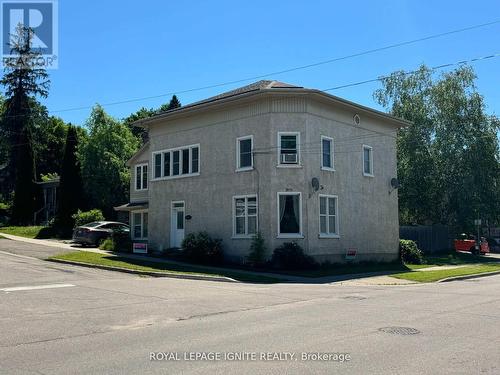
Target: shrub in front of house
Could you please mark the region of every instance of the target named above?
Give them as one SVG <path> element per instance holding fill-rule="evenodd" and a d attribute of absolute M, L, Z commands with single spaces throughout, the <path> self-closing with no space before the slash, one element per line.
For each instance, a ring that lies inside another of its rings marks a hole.
<path fill-rule="evenodd" d="M 88 211 L 84 211 L 78 210 L 76 214 L 72 215 L 72 217 L 75 221 L 75 227 L 81 226 L 95 221 L 101 221 L 105 220 L 105 219 L 101 210 L 97 209 L 93 209 Z"/>
<path fill-rule="evenodd" d="M 115 251 L 115 244 L 112 238 L 108 238 L 104 240 L 103 240 L 99 246 L 99 249 L 102 250 L 111 251 Z"/>
<path fill-rule="evenodd" d="M 253 267 L 260 267 L 264 266 L 266 262 L 265 257 L 266 250 L 265 241 L 260 231 L 252 239 L 249 254 L 247 258 L 247 264 Z"/>
<path fill-rule="evenodd" d="M 400 255 L 402 262 L 412 264 L 423 264 L 423 253 L 418 247 L 415 241 L 409 240 L 405 240 L 401 239 L 399 242 L 399 249 Z"/>
<path fill-rule="evenodd" d="M 212 265 L 221 264 L 223 261 L 222 239 L 214 239 L 206 232 L 189 233 L 184 239 L 182 243 L 182 249 L 185 259 L 191 262 Z"/>
<path fill-rule="evenodd" d="M 132 252 L 132 242 L 129 233 L 124 231 L 114 231 L 111 237 L 107 238 L 100 244 L 99 249 L 108 251 L 123 252 Z"/>
<path fill-rule="evenodd" d="M 298 270 L 315 269 L 319 267 L 318 263 L 311 256 L 304 254 L 303 250 L 297 243 L 293 242 L 287 242 L 282 245 L 274 250 L 270 263 L 273 268 L 287 270 Z"/>

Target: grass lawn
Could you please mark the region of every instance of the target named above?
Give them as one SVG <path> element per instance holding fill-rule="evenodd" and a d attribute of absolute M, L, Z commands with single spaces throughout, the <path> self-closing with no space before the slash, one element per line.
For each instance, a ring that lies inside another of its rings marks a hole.
<path fill-rule="evenodd" d="M 223 276 L 232 278 L 239 281 L 248 282 L 271 283 L 279 282 L 284 280 L 272 277 L 250 275 L 231 270 L 223 271 L 218 270 L 216 271 L 202 266 L 192 265 L 182 265 L 171 263 L 167 261 L 160 263 L 139 259 L 131 259 L 118 256 L 82 251 L 78 251 L 69 253 L 57 255 L 48 259 L 54 259 L 74 261 L 83 263 L 124 268 L 132 270 L 155 272 L 161 272 L 167 274 L 181 274 L 215 276 Z"/>
<path fill-rule="evenodd" d="M 43 236 L 46 227 L 40 226 L 10 226 L 8 227 L 0 227 L 0 233 L 2 233 L 29 238 L 48 238 Z"/>
<path fill-rule="evenodd" d="M 432 282 L 455 276 L 462 276 L 485 273 L 496 271 L 500 271 L 500 260 L 495 258 L 490 258 L 486 256 L 473 255 L 469 253 L 459 253 L 455 251 L 450 252 L 434 256 L 429 256 L 425 257 L 425 264 L 419 265 L 409 264 L 405 265 L 412 271 L 390 275 L 397 278 L 420 282 Z M 445 266 L 454 266 L 466 266 L 461 268 L 426 271 L 418 271 L 426 267 Z"/>
<path fill-rule="evenodd" d="M 360 263 L 332 265 L 328 267 L 323 267 L 317 270 L 291 271 L 277 271 L 278 273 L 282 273 L 288 275 L 308 277 L 312 278 L 330 276 L 338 276 L 350 274 L 357 274 L 381 272 L 402 272 L 411 270 L 411 268 L 398 262 L 396 263 Z"/>
<path fill-rule="evenodd" d="M 430 256 L 426 257 L 426 264 L 434 266 L 447 265 L 462 265 L 467 264 L 490 263 L 498 263 L 499 259 L 495 258 L 491 258 L 487 256 L 475 255 L 465 252 L 457 252 L 453 250 L 443 254 L 435 256 Z"/>
<path fill-rule="evenodd" d="M 486 264 L 474 265 L 452 269 L 448 269 L 431 271 L 413 271 L 390 275 L 396 278 L 403 279 L 420 282 L 433 282 L 444 279 L 450 277 L 458 276 L 462 276 L 485 273 L 490 272 L 496 271 L 500 271 L 500 263 L 496 264 L 488 263 L 490 264 Z"/>

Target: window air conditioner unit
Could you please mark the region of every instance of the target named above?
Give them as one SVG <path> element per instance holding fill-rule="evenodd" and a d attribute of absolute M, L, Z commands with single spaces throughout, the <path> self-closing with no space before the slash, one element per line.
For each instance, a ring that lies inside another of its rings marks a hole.
<path fill-rule="evenodd" d="M 285 154 L 281 154 L 281 163 L 284 164 L 297 164 L 298 162 L 298 154 L 296 153 L 283 153 Z"/>

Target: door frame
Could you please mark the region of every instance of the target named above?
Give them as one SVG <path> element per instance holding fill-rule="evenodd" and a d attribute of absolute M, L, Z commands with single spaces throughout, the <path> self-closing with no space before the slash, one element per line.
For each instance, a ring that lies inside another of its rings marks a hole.
<path fill-rule="evenodd" d="M 178 200 L 174 201 L 171 201 L 170 216 L 170 246 L 175 248 L 174 244 L 174 237 L 178 236 L 173 232 L 178 230 L 177 227 L 177 215 L 175 215 L 175 230 L 174 227 L 174 210 L 178 210 L 174 206 L 175 204 L 182 203 L 183 207 L 183 224 L 184 238 L 185 236 L 185 225 L 186 221 L 185 217 L 186 209 L 186 205 L 184 200 Z"/>

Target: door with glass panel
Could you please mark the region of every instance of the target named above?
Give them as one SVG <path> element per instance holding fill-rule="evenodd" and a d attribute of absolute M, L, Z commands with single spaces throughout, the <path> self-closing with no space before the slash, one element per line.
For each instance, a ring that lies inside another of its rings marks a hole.
<path fill-rule="evenodd" d="M 185 222 L 185 203 L 182 201 L 176 201 L 172 202 L 171 213 L 171 247 L 180 248 L 185 235 L 185 228 L 184 230 Z"/>

